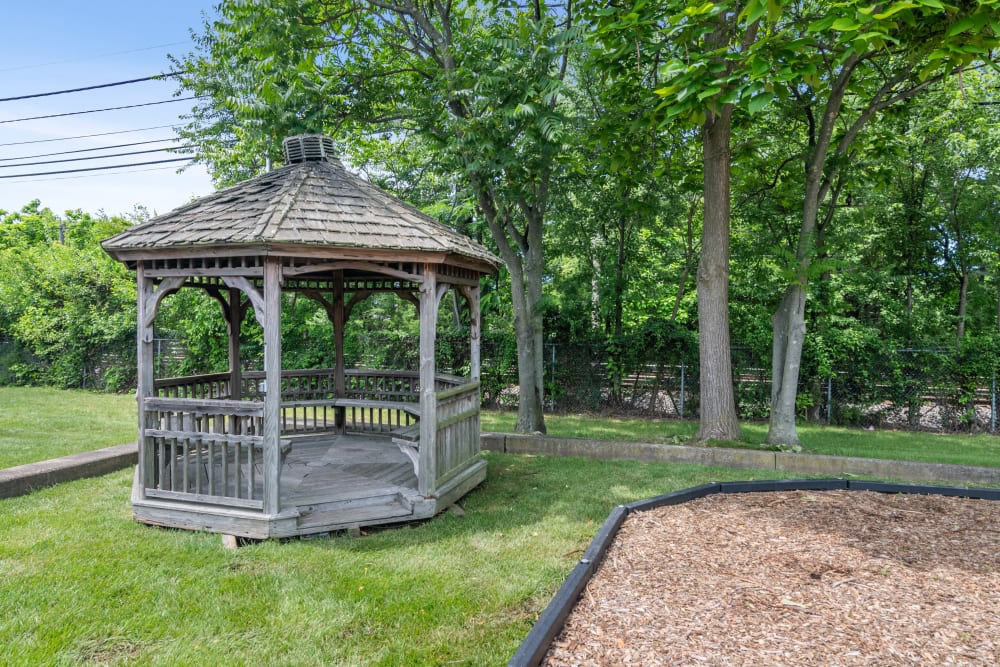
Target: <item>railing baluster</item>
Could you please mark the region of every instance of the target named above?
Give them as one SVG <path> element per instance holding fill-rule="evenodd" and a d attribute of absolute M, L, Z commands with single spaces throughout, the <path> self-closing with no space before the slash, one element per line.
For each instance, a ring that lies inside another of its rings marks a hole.
<path fill-rule="evenodd" d="M 241 462 L 240 457 L 241 451 L 241 444 L 238 440 L 234 445 L 234 494 L 236 498 L 241 498 Z"/>

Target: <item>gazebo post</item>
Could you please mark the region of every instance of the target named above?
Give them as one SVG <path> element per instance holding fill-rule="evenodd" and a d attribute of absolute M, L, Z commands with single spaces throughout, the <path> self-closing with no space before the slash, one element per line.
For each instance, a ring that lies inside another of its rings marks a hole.
<path fill-rule="evenodd" d="M 434 493 L 436 485 L 436 414 L 437 410 L 435 346 L 438 309 L 437 286 L 437 267 L 432 264 L 423 264 L 423 281 L 420 286 L 419 359 L 420 405 L 420 433 L 418 490 L 421 495 L 428 496 Z"/>
<path fill-rule="evenodd" d="M 280 510 L 280 418 L 282 385 L 281 312 L 281 266 L 279 258 L 267 257 L 264 264 L 264 283 L 263 288 L 264 310 L 264 355 L 265 389 L 263 412 L 263 509 L 266 514 L 277 514 Z"/>
<path fill-rule="evenodd" d="M 481 378 L 481 320 L 480 287 L 461 287 L 461 293 L 466 297 L 470 311 L 470 379 L 478 382 Z"/>
<path fill-rule="evenodd" d="M 151 308 L 155 309 L 153 298 L 154 286 L 151 278 L 146 277 L 143 262 L 136 263 L 137 282 L 137 398 L 138 416 L 138 468 L 140 472 L 140 494 L 145 499 L 147 486 L 153 478 L 153 461 L 152 452 L 147 451 L 146 429 L 155 426 L 147 423 L 148 418 L 144 399 L 154 397 L 153 314 L 147 311 Z"/>
<path fill-rule="evenodd" d="M 346 394 L 346 381 L 345 377 L 346 369 L 344 348 L 345 311 L 344 271 L 334 271 L 333 278 L 333 319 L 335 354 L 335 365 L 334 392 L 335 398 L 344 398 Z M 346 426 L 346 409 L 338 406 L 335 410 L 335 427 L 338 433 L 344 434 Z"/>
<path fill-rule="evenodd" d="M 228 343 L 228 350 L 230 382 L 229 399 L 234 400 L 242 400 L 242 380 L 240 332 L 245 313 L 240 290 L 231 287 L 228 291 L 229 299 L 229 306 L 228 310 L 229 318 L 227 325 L 229 338 Z"/>

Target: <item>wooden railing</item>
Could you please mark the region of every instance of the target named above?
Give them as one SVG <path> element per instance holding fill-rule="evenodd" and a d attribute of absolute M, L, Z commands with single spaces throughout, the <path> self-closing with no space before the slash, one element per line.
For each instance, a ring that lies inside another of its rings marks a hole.
<path fill-rule="evenodd" d="M 437 391 L 436 433 L 435 452 L 437 474 L 436 479 L 436 486 L 440 486 L 456 473 L 464 470 L 470 460 L 479 456 L 480 448 L 480 382 L 474 381 Z"/>
<path fill-rule="evenodd" d="M 156 380 L 154 384 L 157 396 L 165 398 L 204 398 L 227 399 L 232 396 L 230 385 L 230 377 L 228 373 L 216 373 L 184 377 L 168 378 Z"/>
<path fill-rule="evenodd" d="M 229 400 L 229 374 L 214 374 L 156 380 L 156 396 L 144 399 L 146 416 L 144 485 L 146 496 L 262 509 L 263 418 L 264 372 L 253 371 L 244 373 L 241 384 L 242 400 Z M 346 372 L 343 395 L 337 396 L 333 369 L 282 372 L 280 427 L 281 436 L 344 430 L 359 433 L 399 433 L 420 420 L 420 390 L 417 372 L 351 370 Z M 434 448 L 437 487 L 465 468 L 470 460 L 479 456 L 479 382 L 441 374 L 435 379 L 437 427 Z"/>
<path fill-rule="evenodd" d="M 263 403 L 256 401 L 235 401 L 219 399 L 168 398 L 151 397 L 143 401 L 146 417 L 144 435 L 144 489 L 147 497 L 183 500 L 258 509 L 262 508 L 262 480 L 260 476 L 263 459 Z"/>
<path fill-rule="evenodd" d="M 281 433 L 285 435 L 325 432 L 342 428 L 348 432 L 365 433 L 388 433 L 415 423 L 419 416 L 419 378 L 417 373 L 401 371 L 351 370 L 345 372 L 343 396 L 337 397 L 334 369 L 286 371 L 282 372 Z M 242 388 L 244 396 L 262 400 L 264 372 L 252 371 L 244 374 Z"/>

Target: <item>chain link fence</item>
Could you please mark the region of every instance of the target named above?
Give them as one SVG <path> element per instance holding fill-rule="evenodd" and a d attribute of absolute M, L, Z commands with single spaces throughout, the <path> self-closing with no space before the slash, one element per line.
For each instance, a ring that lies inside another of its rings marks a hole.
<path fill-rule="evenodd" d="M 963 372 L 968 366 L 951 351 L 935 349 L 898 349 L 880 358 L 868 358 L 863 366 L 836 369 L 826 375 L 803 372 L 797 400 L 800 418 L 811 422 L 845 426 L 948 432 L 997 432 L 998 387 L 995 367 L 986 374 Z M 699 371 L 697 359 L 678 355 L 626 366 L 609 361 L 606 351 L 598 344 L 549 344 L 545 348 L 545 376 L 547 409 L 557 413 L 582 412 L 685 419 L 698 419 Z M 745 346 L 732 347 L 734 393 L 738 414 L 741 420 L 767 420 L 771 392 L 770 359 Z M 483 405 L 496 409 L 516 409 L 518 392 L 516 353 L 512 342 L 483 341 Z"/>

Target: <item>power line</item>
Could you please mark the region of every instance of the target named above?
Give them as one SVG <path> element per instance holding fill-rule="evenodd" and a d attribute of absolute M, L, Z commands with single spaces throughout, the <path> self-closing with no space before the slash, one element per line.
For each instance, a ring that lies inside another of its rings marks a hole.
<path fill-rule="evenodd" d="M 0 73 L 28 69 L 39 68 L 70 63 L 84 62 L 102 58 L 129 54 L 185 44 L 190 44 L 190 41 L 179 41 L 135 49 L 95 55 L 87 58 L 75 58 L 43 63 L 24 65 L 4 68 L 0 68 Z"/>
<path fill-rule="evenodd" d="M 122 130 L 91 134 L 55 138 L 3 143 L 0 143 L 0 147 L 9 146 L 54 142 L 97 137 L 137 132 L 174 127 L 172 124 L 165 125 L 153 126 L 128 130 Z"/>
<path fill-rule="evenodd" d="M 26 155 L 4 158 L 0 158 L 0 162 L 7 162 L 22 159 L 31 159 L 54 156 L 107 150 L 126 147 L 171 141 L 175 141 L 175 138 L 162 139 L 142 141 L 98 147 L 48 153 L 46 154 Z"/>
<path fill-rule="evenodd" d="M 123 152 L 111 154 L 82 157 L 21 163 L 17 163 L 8 165 L 0 165 L 0 168 L 9 168 L 40 165 L 103 159 L 108 158 L 162 152 L 172 149 L 166 148 L 158 148 L 136 151 Z M 190 148 L 190 146 L 182 146 L 177 149 L 183 149 Z"/>
<path fill-rule="evenodd" d="M 74 180 L 115 175 L 152 172 L 169 170 L 175 168 L 162 166 L 143 169 L 126 169 L 127 165 L 122 165 L 122 171 L 111 171 L 99 174 L 95 173 L 84 173 L 67 176 L 61 176 L 49 178 L 25 178 L 16 182 L 23 183 L 46 182 L 51 182 L 63 180 Z"/>
<path fill-rule="evenodd" d="M 153 80 L 163 80 L 171 77 L 178 76 L 181 72 L 170 72 L 168 73 L 121 81 L 94 85 L 83 87 L 32 94 L 16 96 L 4 98 L 0 98 L 0 102 L 5 102 L 37 98 L 79 92 L 100 89 L 125 85 Z"/>
<path fill-rule="evenodd" d="M 0 175 L 0 179 L 5 179 L 63 174 L 113 169 L 135 166 L 141 166 L 186 161 L 191 161 L 191 158 L 178 158 L 118 165 L 114 165 L 65 170 L 19 174 L 5 175 Z"/>
<path fill-rule="evenodd" d="M 129 105 L 63 113 L 13 119 L 5 120 L 0 120 L 0 124 L 6 124 L 34 120 L 62 117 L 86 114 L 143 107 L 190 100 L 197 99 L 196 95 L 187 97 L 167 100 Z"/>

